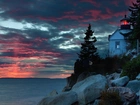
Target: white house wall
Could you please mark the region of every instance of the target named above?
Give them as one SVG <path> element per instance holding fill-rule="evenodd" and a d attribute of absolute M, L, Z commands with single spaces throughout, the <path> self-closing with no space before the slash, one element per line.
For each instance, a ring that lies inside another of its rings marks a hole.
<path fill-rule="evenodd" d="M 120 35 L 120 30 L 119 29 L 117 30 L 110 36 L 109 41 L 109 56 L 121 55 L 125 53 L 126 51 L 126 42 L 123 35 L 121 33 Z M 116 42 L 119 42 L 119 48 L 116 47 Z"/>
<path fill-rule="evenodd" d="M 112 56 L 124 54 L 126 51 L 126 44 L 125 40 L 110 40 L 109 45 L 109 56 Z M 120 42 L 119 48 L 116 48 L 116 42 Z"/>

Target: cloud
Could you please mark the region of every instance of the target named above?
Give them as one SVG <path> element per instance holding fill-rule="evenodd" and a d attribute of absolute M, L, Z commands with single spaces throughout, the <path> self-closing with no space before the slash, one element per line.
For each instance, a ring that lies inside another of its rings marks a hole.
<path fill-rule="evenodd" d="M 125 3 L 127 6 L 131 6 L 133 2 L 134 3 L 137 1 L 135 0 L 127 0 L 129 1 L 125 1 Z"/>
<path fill-rule="evenodd" d="M 84 36 L 89 23 L 91 23 L 93 32 L 95 31 L 94 35 L 97 37 L 97 41 L 95 45 L 96 45 L 101 55 L 107 48 L 108 44 L 108 36 L 119 27 L 119 21 L 127 12 L 127 8 L 131 1 L 129 0 L 129 3 L 124 0 L 118 0 L 112 1 L 108 0 L 104 1 L 94 0 L 81 0 L 77 1 L 73 0 L 67 1 L 69 0 L 52 0 L 48 1 L 42 0 L 0 0 L 0 59 L 1 57 L 0 66 L 0 73 L 1 77 L 51 77 L 49 78 L 56 77 L 60 77 L 60 78 L 68 76 L 73 72 L 73 66 L 75 61 L 78 57 L 77 54 L 80 50 L 80 46 L 83 41 Z"/>
<path fill-rule="evenodd" d="M 86 2 L 92 4 L 96 7 L 100 7 L 100 3 L 93 0 L 81 0 L 81 2 Z"/>

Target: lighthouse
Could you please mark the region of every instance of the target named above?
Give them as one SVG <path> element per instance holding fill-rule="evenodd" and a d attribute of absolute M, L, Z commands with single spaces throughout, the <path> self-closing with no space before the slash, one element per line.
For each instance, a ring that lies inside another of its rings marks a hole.
<path fill-rule="evenodd" d="M 126 16 L 126 14 L 123 19 L 120 20 L 120 26 L 117 30 L 116 29 L 114 33 L 113 31 L 113 34 L 108 36 L 109 46 L 109 55 L 110 57 L 123 55 L 124 54 L 127 52 L 127 44 L 128 46 L 127 40 L 129 36 L 130 36 L 132 31 L 131 26 L 129 20 Z"/>

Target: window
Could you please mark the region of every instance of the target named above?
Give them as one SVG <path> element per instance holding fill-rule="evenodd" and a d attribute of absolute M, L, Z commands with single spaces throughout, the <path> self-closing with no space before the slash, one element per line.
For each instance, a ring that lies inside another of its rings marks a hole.
<path fill-rule="evenodd" d="M 118 40 L 115 44 L 115 48 L 118 49 L 120 48 L 120 42 Z"/>

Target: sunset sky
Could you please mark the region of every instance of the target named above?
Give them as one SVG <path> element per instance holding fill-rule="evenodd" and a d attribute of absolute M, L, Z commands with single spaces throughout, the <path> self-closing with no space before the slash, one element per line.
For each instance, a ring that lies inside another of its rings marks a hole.
<path fill-rule="evenodd" d="M 119 21 L 123 18 L 125 14 L 128 14 L 128 6 L 130 6 L 134 0 L 0 0 L 0 78 L 8 77 L 21 78 L 64 78 L 70 75 L 73 71 L 74 64 L 77 58 L 78 58 L 77 54 L 80 50 L 80 43 L 84 42 L 83 38 L 89 23 L 91 24 L 93 32 L 95 31 L 94 35 L 97 39 L 96 45 L 95 45 L 98 49 L 100 55 L 103 56 L 107 54 L 108 42 L 108 35 L 112 34 L 119 26 Z"/>

